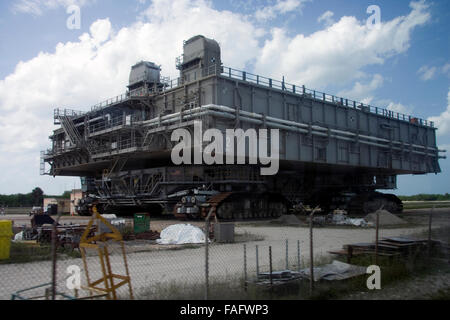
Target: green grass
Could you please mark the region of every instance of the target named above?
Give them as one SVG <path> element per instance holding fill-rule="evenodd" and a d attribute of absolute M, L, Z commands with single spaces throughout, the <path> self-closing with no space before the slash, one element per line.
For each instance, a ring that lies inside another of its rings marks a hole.
<path fill-rule="evenodd" d="M 243 274 L 237 271 L 234 275 L 210 279 L 209 298 L 214 300 L 321 300 L 340 299 L 354 293 L 365 293 L 369 295 L 373 292 L 366 287 L 367 275 L 339 281 L 323 281 L 315 282 L 314 294 L 310 296 L 309 280 L 297 280 L 281 285 L 272 287 L 259 285 L 255 283 L 248 283 L 245 291 Z M 424 251 L 414 253 L 407 257 L 391 259 L 379 256 L 378 263 L 381 269 L 381 282 L 383 287 L 390 286 L 395 286 L 405 281 L 435 273 L 450 273 L 450 266 L 440 257 L 438 252 L 433 252 L 433 258 L 429 258 Z M 204 277 L 194 283 L 180 282 L 160 283 L 152 284 L 149 288 L 138 293 L 138 299 L 150 299 L 203 300 L 205 295 Z M 365 267 L 375 264 L 375 258 L 371 255 L 353 257 L 352 264 Z M 440 290 L 436 294 L 422 297 L 426 299 L 436 299 L 441 300 L 449 298 L 450 290 Z M 334 259 L 327 255 L 315 257 L 314 266 L 321 266 L 329 263 Z M 284 260 L 274 262 L 274 270 L 282 270 L 276 266 L 284 266 Z M 303 260 L 301 268 L 309 267 L 309 262 Z M 442 236 L 447 230 L 434 231 Z M 267 271 L 265 265 L 260 272 Z M 290 268 L 297 269 L 296 265 Z"/>
<path fill-rule="evenodd" d="M 424 209 L 429 209 L 433 208 L 433 206 L 436 208 L 450 208 L 450 202 L 441 203 L 437 202 L 429 201 L 427 202 L 403 202 L 404 211 L 405 210 Z"/>
<path fill-rule="evenodd" d="M 446 288 L 448 289 L 442 289 L 440 290 L 436 293 L 428 296 L 427 298 L 431 300 L 450 300 L 450 288 Z"/>
<path fill-rule="evenodd" d="M 444 242 L 445 243 L 450 244 L 450 226 L 442 226 L 437 228 L 433 228 L 431 231 L 431 238 L 434 240 L 440 240 Z M 424 230 L 422 231 L 417 233 L 411 236 L 412 237 L 420 239 L 428 239 L 428 235 L 429 231 L 428 230 Z"/>
<path fill-rule="evenodd" d="M 0 264 L 16 264 L 29 263 L 43 261 L 47 261 L 52 259 L 51 250 L 51 245 L 33 245 L 18 243 L 11 242 L 10 254 L 10 258 L 6 260 L 0 260 Z M 80 258 L 81 254 L 76 249 L 72 251 L 71 249 L 58 248 L 57 252 L 58 256 L 58 259 L 76 258 Z"/>
<path fill-rule="evenodd" d="M 7 215 L 25 214 L 29 214 L 32 209 L 32 207 L 9 207 L 11 208 L 6 208 L 5 213 Z"/>

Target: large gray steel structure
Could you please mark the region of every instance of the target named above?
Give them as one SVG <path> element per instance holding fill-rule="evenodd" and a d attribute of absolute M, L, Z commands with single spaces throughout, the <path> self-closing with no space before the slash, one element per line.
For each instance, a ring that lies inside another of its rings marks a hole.
<path fill-rule="evenodd" d="M 61 126 L 51 135 L 52 148 L 42 153 L 41 173 L 56 176 L 78 176 L 83 178 L 83 187 L 88 194 L 97 196 L 100 202 L 111 207 L 149 207 L 155 204 L 174 205 L 191 189 L 200 188 L 206 196 L 221 193 L 237 193 L 242 204 L 239 208 L 230 206 L 229 210 L 240 213 L 222 213 L 227 217 L 254 217 L 265 208 L 259 216 L 276 215 L 288 209 L 277 200 L 268 200 L 282 197 L 291 203 L 297 201 L 313 205 L 318 203 L 327 208 L 339 206 L 355 211 L 369 211 L 382 204 L 397 212 L 401 210 L 401 204 L 395 196 L 376 193 L 376 189 L 396 189 L 396 175 L 439 173 L 439 152 L 436 142 L 436 129 L 431 122 L 290 84 L 222 66 L 220 48 L 217 42 L 197 35 L 184 43 L 184 55 L 176 61 L 181 77 L 171 81 L 160 78 L 160 68 L 152 62 L 141 62 L 132 67 L 127 93 L 95 106 L 90 111 L 84 112 L 57 109 L 54 114 L 55 124 Z M 169 155 L 174 144 L 171 140 L 171 132 L 178 128 L 192 129 L 195 120 L 202 120 L 203 129 L 217 128 L 223 131 L 228 128 L 280 128 L 280 172 L 274 176 L 260 176 L 258 165 L 174 166 Z M 50 170 L 45 173 L 45 162 L 50 163 Z"/>

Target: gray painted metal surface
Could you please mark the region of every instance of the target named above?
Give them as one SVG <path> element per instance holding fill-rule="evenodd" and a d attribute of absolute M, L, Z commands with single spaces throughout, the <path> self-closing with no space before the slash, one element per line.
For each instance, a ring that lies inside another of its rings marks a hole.
<path fill-rule="evenodd" d="M 55 109 L 55 124 L 62 126 L 52 134 L 52 148 L 43 153 L 43 159 L 52 166 L 47 174 L 100 177 L 105 181 L 125 169 L 128 175 L 132 170 L 141 171 L 160 166 L 165 168 L 161 172 L 168 170 L 170 164 L 170 151 L 175 143 L 170 141 L 171 132 L 178 128 L 192 129 L 195 120 L 202 120 L 203 129 L 216 128 L 223 130 L 233 128 L 273 128 L 280 129 L 281 158 L 283 167 L 306 171 L 312 169 L 330 175 L 351 172 L 361 181 L 373 178 L 380 180 L 372 183 L 374 187 L 395 188 L 395 176 L 399 174 L 423 174 L 440 172 L 438 148 L 436 144 L 436 129 L 433 122 L 367 105 L 284 82 L 222 66 L 219 45 L 213 40 L 198 36 L 184 43 L 184 56 L 178 60 L 177 66 L 180 71 L 180 78 L 170 81 L 161 79 L 157 65 L 144 62 L 133 66 L 128 92 L 92 107 L 89 112 Z M 136 86 L 143 78 L 146 85 Z"/>

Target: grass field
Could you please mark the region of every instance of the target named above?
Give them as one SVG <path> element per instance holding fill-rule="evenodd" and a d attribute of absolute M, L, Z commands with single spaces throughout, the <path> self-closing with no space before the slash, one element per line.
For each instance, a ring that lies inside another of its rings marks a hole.
<path fill-rule="evenodd" d="M 435 205 L 435 208 L 450 208 L 450 201 L 403 201 L 404 209 L 408 210 L 411 209 L 426 209 L 431 208 Z"/>
<path fill-rule="evenodd" d="M 0 265 L 6 264 L 27 263 L 51 260 L 52 258 L 51 245 L 27 244 L 11 242 L 10 254 L 10 258 L 5 260 L 0 260 Z M 58 248 L 58 258 L 80 258 L 81 256 L 78 250 L 71 250 L 62 248 Z"/>
<path fill-rule="evenodd" d="M 31 212 L 32 208 L 33 207 L 13 207 L 9 208 L 6 208 L 5 210 L 5 214 L 7 215 L 24 214 L 28 214 Z"/>

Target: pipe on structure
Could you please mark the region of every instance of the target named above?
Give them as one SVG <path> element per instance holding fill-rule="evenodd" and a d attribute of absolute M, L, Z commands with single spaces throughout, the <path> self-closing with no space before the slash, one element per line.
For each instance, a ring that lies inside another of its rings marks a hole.
<path fill-rule="evenodd" d="M 152 126 L 177 122 L 181 120 L 188 120 L 209 115 L 235 120 L 237 112 L 241 121 L 261 125 L 265 123 L 268 127 L 306 134 L 310 133 L 310 128 L 313 135 L 324 137 L 328 137 L 351 142 L 355 142 L 355 140 L 346 136 L 361 138 L 369 140 L 378 141 L 374 142 L 361 140 L 357 142 L 364 144 L 394 150 L 402 151 L 402 148 L 385 145 L 377 142 L 390 143 L 392 142 L 386 139 L 368 136 L 340 130 L 327 128 L 316 125 L 311 125 L 281 119 L 272 117 L 265 117 L 265 122 L 263 115 L 235 109 L 229 107 L 216 105 L 207 105 L 152 119 L 140 122 L 145 126 Z M 406 147 L 411 147 L 425 149 L 425 152 L 410 150 L 412 153 L 434 157 L 437 155 L 433 153 L 428 153 L 428 151 L 442 151 L 435 148 L 429 148 L 422 146 L 395 141 L 391 144 L 402 145 Z"/>

